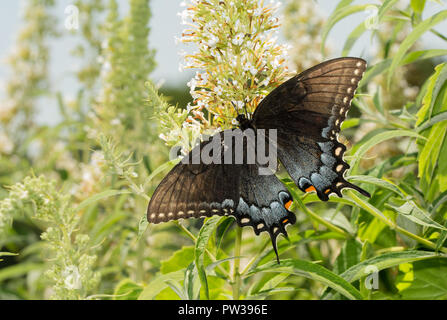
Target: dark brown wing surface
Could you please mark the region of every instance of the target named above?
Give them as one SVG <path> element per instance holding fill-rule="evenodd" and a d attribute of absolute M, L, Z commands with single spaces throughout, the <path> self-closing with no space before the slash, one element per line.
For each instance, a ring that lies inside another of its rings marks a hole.
<path fill-rule="evenodd" d="M 287 236 L 285 225 L 295 223 L 295 215 L 286 209 L 291 205 L 292 198 L 286 187 L 282 184 L 274 174 L 268 175 L 259 175 L 257 164 L 248 164 L 244 158 L 244 164 L 235 164 L 235 143 L 231 145 L 232 157 L 232 164 L 224 164 L 224 154 L 230 150 L 223 145 L 220 156 L 222 164 L 204 164 L 201 158 L 199 164 L 185 163 L 181 162 L 174 167 L 162 181 L 153 194 L 147 209 L 147 219 L 149 223 L 158 223 L 181 218 L 195 218 L 216 215 L 233 215 L 240 226 L 251 226 L 257 235 L 263 231 L 267 231 L 271 238 L 276 253 L 276 238 L 280 233 Z M 197 148 L 202 149 L 211 142 L 214 137 L 210 141 L 204 142 L 192 150 L 186 158 L 188 162 L 192 162 L 193 154 L 197 154 Z M 243 154 L 247 153 L 247 144 L 244 144 Z M 223 137 L 224 132 L 216 134 Z"/>
<path fill-rule="evenodd" d="M 347 147 L 341 143 L 337 139 L 341 124 L 345 119 L 359 82 L 366 68 L 366 62 L 359 58 L 337 58 L 317 65 L 290 79 L 271 92 L 258 106 L 253 116 L 253 126 L 258 129 L 268 129 L 273 128 L 278 130 L 278 157 L 298 187 L 303 191 L 316 191 L 321 200 L 326 201 L 332 192 L 341 197 L 341 189 L 346 187 L 354 189 L 366 196 L 370 196 L 368 192 L 346 181 L 343 176 L 349 166 L 342 158 Z"/>

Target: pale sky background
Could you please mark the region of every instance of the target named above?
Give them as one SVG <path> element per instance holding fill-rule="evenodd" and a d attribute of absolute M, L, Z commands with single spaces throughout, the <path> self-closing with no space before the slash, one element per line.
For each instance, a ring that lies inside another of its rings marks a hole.
<path fill-rule="evenodd" d="M 151 47 L 156 49 L 157 69 L 150 75 L 154 81 L 164 81 L 165 85 L 182 85 L 186 86 L 186 82 L 191 78 L 191 72 L 179 72 L 178 67 L 180 60 L 178 53 L 181 49 L 189 49 L 182 44 L 175 44 L 174 38 L 179 36 L 184 28 L 177 13 L 183 9 L 180 5 L 181 0 L 151 0 L 152 18 L 150 23 L 151 31 L 149 42 Z M 64 33 L 64 37 L 58 39 L 51 44 L 51 80 L 53 89 L 60 90 L 66 95 L 75 96 L 77 89 L 76 81 L 71 70 L 77 70 L 80 62 L 77 58 L 73 58 L 70 53 L 71 49 L 79 42 L 76 36 L 70 36 L 65 32 L 64 23 L 66 16 L 64 9 L 73 2 L 66 0 L 57 0 L 58 4 L 54 11 L 59 21 L 60 31 Z M 0 84 L 6 80 L 10 71 L 4 60 L 14 45 L 17 34 L 21 24 L 21 8 L 26 0 L 0 0 Z M 361 12 L 347 18 L 338 23 L 328 36 L 334 50 L 333 56 L 339 56 L 346 37 L 356 26 L 369 15 L 365 12 Z M 367 32 L 358 42 L 350 54 L 368 58 L 373 51 L 373 45 Z M 447 49 L 447 43 L 428 33 L 424 37 L 424 46 L 428 48 L 438 48 Z M 328 17 L 339 1 L 333 0 L 317 0 L 320 12 L 324 16 Z M 441 10 L 447 9 L 444 0 L 444 5 L 428 2 L 425 17 Z M 53 114 L 47 106 L 41 120 L 50 123 L 56 121 Z M 127 14 L 128 0 L 119 0 L 120 10 L 123 14 Z M 442 23 L 435 28 L 440 31 L 447 31 L 447 23 Z M 354 2 L 358 4 L 379 2 L 374 0 L 366 1 L 361 0 Z M 2 90 L 0 86 L 0 98 L 4 97 Z"/>

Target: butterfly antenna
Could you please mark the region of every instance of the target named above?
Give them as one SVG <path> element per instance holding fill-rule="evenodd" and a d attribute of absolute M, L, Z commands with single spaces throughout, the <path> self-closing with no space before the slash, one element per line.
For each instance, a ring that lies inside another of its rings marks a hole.
<path fill-rule="evenodd" d="M 234 102 L 232 100 L 231 103 L 233 106 L 237 114 L 238 117 L 239 115 L 239 113 L 237 108 Z"/>
<path fill-rule="evenodd" d="M 248 120 L 249 118 L 247 107 L 247 103 L 245 102 L 244 102 L 245 116 Z"/>

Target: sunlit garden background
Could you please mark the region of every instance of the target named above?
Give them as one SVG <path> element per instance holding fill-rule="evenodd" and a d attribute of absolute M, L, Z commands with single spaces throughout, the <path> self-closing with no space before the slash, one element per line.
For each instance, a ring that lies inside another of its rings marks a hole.
<path fill-rule="evenodd" d="M 0 299 L 447 299 L 447 57 L 447 3 L 441 0 L 327 1 L 295 0 L 186 0 L 20 0 L 1 4 L 0 77 Z M 286 176 L 280 176 L 293 195 L 297 224 L 288 227 L 289 239 L 277 238 L 281 264 L 277 264 L 268 234 L 255 235 L 251 228 L 240 229 L 231 217 L 183 220 L 156 225 L 146 223 L 146 208 L 156 186 L 178 160 L 169 158 L 170 148 L 178 145 L 185 154 L 202 134 L 234 127 L 234 107 L 246 104 L 252 112 L 263 97 L 289 77 L 327 59 L 341 56 L 360 56 L 369 62 L 339 139 L 349 147 L 344 159 L 351 165 L 345 176 L 372 194 L 370 199 L 348 190 L 341 199 L 333 195 L 328 202 L 321 202 L 314 193 L 303 194 Z"/>

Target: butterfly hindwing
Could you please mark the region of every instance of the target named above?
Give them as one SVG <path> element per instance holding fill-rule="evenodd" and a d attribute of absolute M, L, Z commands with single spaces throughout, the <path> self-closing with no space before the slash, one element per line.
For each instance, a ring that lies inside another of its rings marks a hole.
<path fill-rule="evenodd" d="M 341 189 L 347 187 L 352 188 L 365 195 L 370 196 L 366 191 L 346 181 L 342 175 L 350 166 L 342 159 L 346 148 L 337 138 L 341 124 L 345 119 L 358 84 L 366 68 L 366 62 L 359 58 L 339 58 L 327 61 L 307 70 L 285 82 L 270 93 L 258 106 L 253 116 L 253 123 L 254 127 L 263 129 L 276 128 L 278 132 L 278 157 L 298 187 L 303 191 L 316 191 L 320 199 L 326 201 L 331 192 L 341 196 Z"/>
<path fill-rule="evenodd" d="M 232 151 L 231 164 L 225 164 L 225 152 L 229 152 L 224 144 L 220 151 L 221 164 L 210 163 L 206 165 L 200 158 L 200 163 L 192 164 L 193 154 L 208 145 L 213 138 L 209 141 L 203 142 L 192 150 L 186 157 L 188 163 L 180 162 L 172 169 L 155 190 L 148 206 L 147 217 L 149 223 L 158 223 L 183 218 L 200 217 L 216 215 L 233 215 L 240 226 L 252 226 L 256 234 L 265 231 L 269 233 L 276 253 L 276 237 L 280 234 L 287 236 L 285 225 L 295 223 L 295 215 L 287 209 L 291 205 L 292 198 L 288 190 L 273 173 L 260 175 L 257 163 L 249 164 L 245 156 L 241 164 L 235 163 L 235 143 L 231 144 Z M 254 145 L 253 141 L 245 141 L 242 153 L 247 155 L 247 145 Z M 224 132 L 217 133 L 224 141 Z"/>

